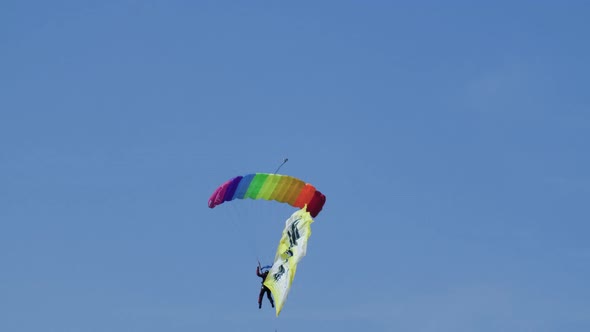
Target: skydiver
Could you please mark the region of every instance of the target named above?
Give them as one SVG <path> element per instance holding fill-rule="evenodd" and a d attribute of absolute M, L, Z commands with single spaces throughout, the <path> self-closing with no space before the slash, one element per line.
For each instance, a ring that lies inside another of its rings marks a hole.
<path fill-rule="evenodd" d="M 258 301 L 259 309 L 261 309 L 262 304 L 262 300 L 265 293 L 267 294 L 267 297 L 270 302 L 272 307 L 274 308 L 274 302 L 272 298 L 270 289 L 264 285 L 265 278 L 266 278 L 269 272 L 268 270 L 261 270 L 260 261 L 257 267 L 256 272 L 256 273 L 258 277 L 262 278 L 262 283 L 261 281 L 262 286 L 259 294 Z"/>

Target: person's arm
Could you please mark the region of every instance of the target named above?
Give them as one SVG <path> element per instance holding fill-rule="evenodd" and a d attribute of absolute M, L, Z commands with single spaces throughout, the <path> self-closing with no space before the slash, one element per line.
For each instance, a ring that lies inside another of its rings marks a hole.
<path fill-rule="evenodd" d="M 257 266 L 256 271 L 257 276 L 262 277 L 263 277 L 261 273 L 260 272 L 260 268 L 261 267 Z"/>

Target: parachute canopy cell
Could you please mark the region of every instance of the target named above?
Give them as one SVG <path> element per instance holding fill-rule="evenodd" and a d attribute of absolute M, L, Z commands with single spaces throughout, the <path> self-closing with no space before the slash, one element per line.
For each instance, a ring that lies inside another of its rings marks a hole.
<path fill-rule="evenodd" d="M 312 185 L 294 177 L 286 175 L 263 173 L 255 173 L 242 176 L 238 176 L 227 181 L 214 191 L 208 202 L 208 206 L 212 208 L 225 202 L 243 198 L 274 200 L 279 202 L 286 203 L 294 207 L 303 208 L 307 205 L 307 210 L 312 217 L 316 217 L 322 209 L 326 199 L 325 195 L 320 192 Z"/>

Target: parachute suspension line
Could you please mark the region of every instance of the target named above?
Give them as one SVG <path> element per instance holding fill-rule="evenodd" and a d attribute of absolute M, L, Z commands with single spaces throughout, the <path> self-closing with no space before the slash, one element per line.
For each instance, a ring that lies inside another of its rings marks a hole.
<path fill-rule="evenodd" d="M 247 247 L 248 256 L 254 258 L 259 262 L 261 258 L 264 259 L 264 255 L 260 256 L 261 250 L 259 243 L 259 221 L 263 215 L 262 208 L 256 204 L 248 204 L 252 202 L 235 202 L 236 204 L 228 204 L 229 208 L 226 209 L 231 216 L 228 218 L 232 225 L 231 227 L 234 234 L 238 239 L 238 245 L 245 249 Z"/>
<path fill-rule="evenodd" d="M 278 167 L 275 171 L 274 174 L 276 174 L 279 170 L 288 160 L 288 158 L 285 158 L 283 161 Z"/>
<path fill-rule="evenodd" d="M 250 236 L 251 230 L 248 223 L 243 222 L 244 219 L 248 219 L 247 212 L 248 209 L 243 206 L 239 206 L 232 204 L 228 209 L 233 216 L 229 218 L 234 226 L 230 228 L 232 228 L 235 234 L 245 246 L 247 246 L 250 251 L 250 255 L 257 256 L 256 241 L 252 242 Z M 254 232 L 254 237 L 256 236 L 256 232 Z"/>
<path fill-rule="evenodd" d="M 261 221 L 265 219 L 266 212 L 261 205 L 248 201 L 244 201 L 240 202 L 233 202 L 239 204 L 231 204 L 230 210 L 233 215 L 232 221 L 235 234 L 239 239 L 240 243 L 243 248 L 247 248 L 249 257 L 256 258 L 256 261 L 266 261 L 267 256 L 263 254 L 263 246 L 260 244 L 262 239 L 260 234 L 263 227 Z"/>

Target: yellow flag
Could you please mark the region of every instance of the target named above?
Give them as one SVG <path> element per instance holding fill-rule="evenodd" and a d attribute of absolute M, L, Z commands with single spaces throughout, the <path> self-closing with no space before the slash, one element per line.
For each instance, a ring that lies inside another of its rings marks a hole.
<path fill-rule="evenodd" d="M 276 316 L 279 315 L 285 302 L 295 274 L 298 262 L 306 255 L 307 242 L 311 234 L 311 224 L 314 221 L 305 207 L 293 214 L 287 221 L 279 244 L 277 250 L 274 263 L 263 284 L 270 289 L 275 301 Z"/>

